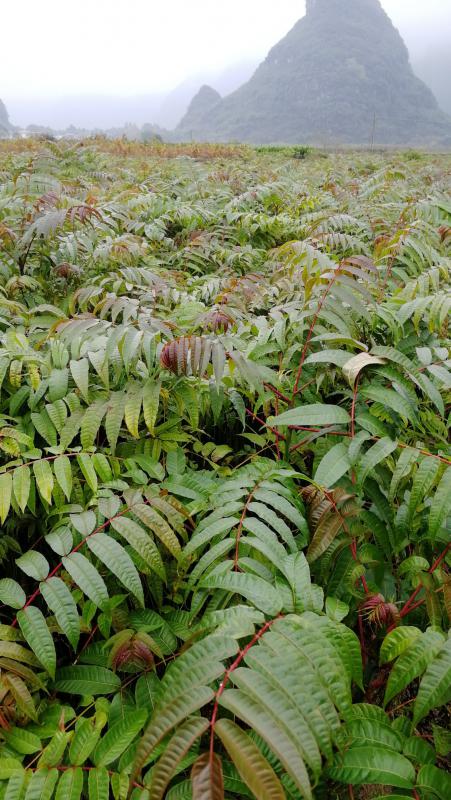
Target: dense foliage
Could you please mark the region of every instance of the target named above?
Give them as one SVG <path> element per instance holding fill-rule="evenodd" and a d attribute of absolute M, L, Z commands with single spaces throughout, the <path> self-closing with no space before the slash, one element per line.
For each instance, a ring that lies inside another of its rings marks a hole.
<path fill-rule="evenodd" d="M 0 799 L 187 800 L 372 797 L 449 799 L 451 792 L 446 760 L 451 746 L 446 705 L 451 702 L 450 565 L 451 454 L 446 423 L 451 384 L 449 343 L 451 207 L 448 195 L 451 161 L 414 154 L 286 157 L 243 150 L 183 149 L 160 148 L 99 143 L 6 145 L 0 152 L 0 559 Z"/>

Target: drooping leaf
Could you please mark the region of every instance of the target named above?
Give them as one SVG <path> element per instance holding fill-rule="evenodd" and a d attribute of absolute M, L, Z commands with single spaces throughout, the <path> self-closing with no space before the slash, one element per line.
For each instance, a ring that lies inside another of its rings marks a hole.
<path fill-rule="evenodd" d="M 431 795 L 439 800 L 448 800 L 451 792 L 451 778 L 449 773 L 444 770 L 440 769 L 433 765 L 424 765 L 419 771 L 417 778 L 417 786 L 423 793 L 427 793 L 426 797 Z"/>
<path fill-rule="evenodd" d="M 415 424 L 415 409 L 411 403 L 400 394 L 393 389 L 388 389 L 383 386 L 372 385 L 361 390 L 361 394 L 365 398 L 381 404 L 392 410 L 413 424 Z"/>
<path fill-rule="evenodd" d="M 58 728 L 42 751 L 37 763 L 39 767 L 55 767 L 61 763 L 69 741 L 70 739 L 70 733 L 59 728 Z"/>
<path fill-rule="evenodd" d="M 0 474 L 0 524 L 4 524 L 9 513 L 11 502 L 13 483 L 13 479 L 10 472 Z"/>
<path fill-rule="evenodd" d="M 89 454 L 81 453 L 77 455 L 77 461 L 79 465 L 87 484 L 93 493 L 97 493 L 98 482 L 96 473 Z"/>
<path fill-rule="evenodd" d="M 348 449 L 344 444 L 340 443 L 327 452 L 316 469 L 315 476 L 315 482 L 327 488 L 331 488 L 351 467 L 348 453 Z"/>
<path fill-rule="evenodd" d="M 350 423 L 350 417 L 347 411 L 339 406 L 323 404 L 312 404 L 310 405 L 300 406 L 285 412 L 275 417 L 268 417 L 268 424 L 274 427 L 287 426 L 314 426 L 323 425 L 346 424 Z"/>
<path fill-rule="evenodd" d="M 357 378 L 362 370 L 368 366 L 373 366 L 382 365 L 387 362 L 383 359 L 364 352 L 354 356 L 345 363 L 343 367 L 343 373 L 352 388 L 354 387 Z"/>
<path fill-rule="evenodd" d="M 24 769 L 18 769 L 11 774 L 4 796 L 8 800 L 19 800 L 23 797 L 26 779 L 26 773 Z"/>
<path fill-rule="evenodd" d="M 420 463 L 414 477 L 410 494 L 408 509 L 409 515 L 409 522 L 411 521 L 423 499 L 428 493 L 433 485 L 440 467 L 438 460 L 425 457 Z"/>
<path fill-rule="evenodd" d="M 88 537 L 87 542 L 87 546 L 91 551 L 118 579 L 136 598 L 140 606 L 144 608 L 144 596 L 141 581 L 137 570 L 131 558 L 121 545 L 111 537 L 99 531 L 95 536 Z"/>
<path fill-rule="evenodd" d="M 433 709 L 439 706 L 445 705 L 451 702 L 451 639 L 447 639 L 437 656 L 428 666 L 422 678 L 414 706 L 414 712 L 413 717 L 415 725 Z"/>
<path fill-rule="evenodd" d="M 99 740 L 101 733 L 100 727 L 96 726 L 90 719 L 82 719 L 77 727 L 70 745 L 69 755 L 70 763 L 76 766 L 82 766 L 89 757 L 96 746 Z"/>
<path fill-rule="evenodd" d="M 13 484 L 14 496 L 21 511 L 24 512 L 29 499 L 31 484 L 31 475 L 29 467 L 24 465 L 14 470 L 13 477 Z"/>
<path fill-rule="evenodd" d="M 85 538 L 89 536 L 95 529 L 97 520 L 95 514 L 91 509 L 80 513 L 72 514 L 70 516 L 70 520 L 75 529 Z"/>
<path fill-rule="evenodd" d="M 144 385 L 143 392 L 143 408 L 144 418 L 148 431 L 154 436 L 155 426 L 158 413 L 159 402 L 161 389 L 161 382 L 149 381 Z"/>
<path fill-rule="evenodd" d="M 200 756 L 194 764 L 191 773 L 193 800 L 224 800 L 224 785 L 221 760 L 218 755 L 206 753 Z"/>
<path fill-rule="evenodd" d="M 42 460 L 33 462 L 33 469 L 38 489 L 43 499 L 50 505 L 52 501 L 52 494 L 54 483 L 52 470 L 48 461 Z"/>
<path fill-rule="evenodd" d="M 32 651 L 21 645 L 10 641 L 0 641 L 0 656 L 19 662 L 22 665 L 27 664 L 33 667 L 41 666 L 39 660 Z M 17 668 L 18 674 L 22 672 Z"/>
<path fill-rule="evenodd" d="M 25 593 L 19 583 L 10 578 L 2 578 L 0 581 L 0 602 L 15 609 L 20 609 L 25 605 L 26 599 Z"/>
<path fill-rule="evenodd" d="M 81 767 L 71 767 L 63 772 L 59 780 L 55 796 L 55 800 L 79 800 L 82 794 L 83 788 L 83 773 Z"/>
<path fill-rule="evenodd" d="M 415 770 L 413 766 L 403 755 L 379 746 L 372 745 L 368 746 L 352 746 L 342 755 L 338 756 L 333 767 L 329 771 L 330 777 L 334 780 L 349 784 L 387 784 L 395 787 L 409 789 L 413 788 L 415 781 Z"/>
<path fill-rule="evenodd" d="M 299 748 L 283 723 L 279 724 L 277 720 L 277 714 L 271 714 L 257 702 L 254 698 L 239 690 L 225 690 L 220 699 L 220 705 L 224 707 L 254 729 L 265 741 L 280 761 L 288 774 L 304 797 L 311 800 L 312 796 L 308 774 Z"/>
<path fill-rule="evenodd" d="M 55 681 L 55 688 L 59 691 L 70 694 L 89 695 L 107 695 L 115 692 L 121 687 L 121 680 L 116 674 L 107 668 L 98 666 L 77 665 L 70 667 L 63 667 L 57 671 Z"/>
<path fill-rule="evenodd" d="M 59 777 L 58 769 L 49 769 L 41 767 L 32 774 L 26 790 L 24 800 L 51 800 L 57 782 Z"/>
<path fill-rule="evenodd" d="M 12 673 L 12 672 L 5 676 L 4 681 L 5 687 L 9 689 L 19 709 L 28 717 L 36 722 L 38 721 L 37 713 L 33 697 L 26 684 L 19 676 Z"/>
<path fill-rule="evenodd" d="M 104 581 L 100 574 L 87 558 L 82 554 L 78 552 L 74 552 L 63 558 L 62 561 L 64 567 L 75 582 L 89 598 L 94 603 L 102 609 L 108 600 L 108 592 Z"/>
<path fill-rule="evenodd" d="M 49 565 L 45 557 L 38 550 L 29 550 L 19 558 L 16 561 L 17 566 L 27 575 L 39 581 L 45 580 L 49 571 Z"/>
<path fill-rule="evenodd" d="M 332 507 L 322 515 L 311 540 L 307 552 L 308 563 L 312 563 L 325 553 L 330 545 L 346 526 L 346 522 L 340 510 L 336 511 Z"/>
<path fill-rule="evenodd" d="M 449 513 L 451 509 L 451 468 L 447 467 L 436 490 L 431 506 L 429 517 L 429 537 L 434 541 L 441 526 L 446 517 Z"/>
<path fill-rule="evenodd" d="M 115 531 L 121 535 L 156 573 L 160 578 L 165 579 L 165 568 L 160 554 L 155 544 L 151 538 L 139 525 L 129 518 L 121 517 L 111 521 L 111 525 Z"/>
<path fill-rule="evenodd" d="M 108 441 L 112 451 L 114 454 L 115 451 L 124 416 L 125 406 L 125 395 L 121 392 L 117 392 L 112 394 L 107 408 L 105 420 L 105 429 Z"/>
<path fill-rule="evenodd" d="M 141 411 L 143 394 L 141 387 L 139 385 L 127 393 L 124 412 L 125 421 L 127 428 L 131 435 L 135 438 L 139 438 L 139 420 Z"/>
<path fill-rule="evenodd" d="M 400 655 L 391 671 L 387 684 L 384 700 L 384 706 L 397 694 L 406 688 L 413 680 L 421 675 L 428 665 L 442 649 L 444 638 L 442 634 L 432 629 L 428 629 L 421 637 L 415 638 L 409 648 Z"/>
<path fill-rule="evenodd" d="M 56 662 L 56 653 L 53 639 L 46 622 L 45 618 L 42 613 L 37 607 L 31 605 L 17 612 L 17 617 L 18 623 L 26 641 L 42 665 L 53 678 L 55 676 Z"/>
<path fill-rule="evenodd" d="M 421 632 L 418 628 L 411 626 L 402 626 L 395 629 L 387 634 L 381 645 L 379 656 L 380 663 L 383 664 L 393 660 L 399 656 L 404 652 L 421 636 Z"/>
<path fill-rule="evenodd" d="M 179 557 L 181 553 L 181 549 L 180 544 L 175 534 L 164 518 L 159 514 L 150 506 L 143 504 L 135 504 L 133 508 L 134 515 L 149 528 L 163 543 L 175 558 Z"/>
<path fill-rule="evenodd" d="M 83 398 L 87 402 L 89 402 L 89 361 L 85 358 L 78 360 L 72 360 L 70 363 L 70 369 L 73 379 Z"/>
<path fill-rule="evenodd" d="M 178 695 L 164 706 L 162 711 L 157 707 L 154 712 L 137 748 L 132 776 L 136 777 L 140 772 L 148 757 L 159 743 L 175 726 L 182 722 L 197 710 L 211 701 L 214 696 L 214 692 L 210 687 L 204 686 L 199 683 L 194 694 L 186 695 Z"/>
<path fill-rule="evenodd" d="M 67 456 L 62 455 L 56 458 L 53 464 L 54 473 L 58 484 L 64 493 L 68 502 L 70 501 L 72 492 L 72 472 L 70 460 Z"/>
<path fill-rule="evenodd" d="M 13 727 L 11 729 L 4 731 L 3 736 L 8 745 L 18 753 L 25 755 L 30 755 L 40 751 L 42 747 L 40 737 L 24 728 Z"/>
<path fill-rule="evenodd" d="M 203 578 L 199 585 L 204 588 L 211 589 L 222 589 L 233 593 L 237 593 L 243 596 L 266 614 L 271 616 L 275 616 L 282 610 L 282 601 L 275 588 L 271 586 L 268 582 L 257 576 L 235 572 L 229 572 L 224 574 L 217 574 L 211 573 Z"/>
<path fill-rule="evenodd" d="M 110 777 L 106 768 L 100 767 L 91 769 L 88 774 L 88 800 L 109 800 Z"/>
<path fill-rule="evenodd" d="M 360 484 L 363 484 L 371 470 L 390 455 L 397 447 L 397 443 L 386 437 L 384 437 L 369 448 L 359 462 L 357 471 Z"/>
<path fill-rule="evenodd" d="M 196 718 L 194 717 L 189 719 L 177 729 L 159 760 L 152 771 L 152 779 L 149 794 L 149 800 L 163 800 L 168 785 L 175 774 L 181 761 L 193 745 L 209 727 L 209 720 L 202 718 Z"/>
<path fill-rule="evenodd" d="M 76 604 L 66 584 L 59 577 L 52 577 L 40 584 L 41 593 L 48 606 L 54 614 L 59 625 L 71 644 L 74 650 L 76 650 L 80 634 L 80 622 Z"/>
<path fill-rule="evenodd" d="M 88 450 L 93 447 L 98 436 L 101 424 L 106 411 L 106 403 L 102 400 L 93 403 L 88 407 L 84 415 L 81 423 L 80 436 L 81 444 L 84 449 Z"/>
<path fill-rule="evenodd" d="M 391 503 L 396 495 L 400 482 L 410 471 L 412 467 L 418 460 L 418 452 L 413 448 L 404 448 L 402 451 L 395 468 L 390 485 L 389 499 Z"/>
<path fill-rule="evenodd" d="M 94 764 L 98 767 L 106 767 L 120 757 L 120 756 L 136 737 L 144 725 L 148 715 L 146 709 L 126 713 L 116 722 L 110 726 L 108 730 L 98 743 L 91 757 Z"/>
<path fill-rule="evenodd" d="M 222 719 L 215 724 L 215 732 L 220 738 L 243 780 L 256 797 L 266 800 L 285 800 L 285 793 L 276 774 L 257 746 L 244 730 L 240 728 L 231 720 Z"/>

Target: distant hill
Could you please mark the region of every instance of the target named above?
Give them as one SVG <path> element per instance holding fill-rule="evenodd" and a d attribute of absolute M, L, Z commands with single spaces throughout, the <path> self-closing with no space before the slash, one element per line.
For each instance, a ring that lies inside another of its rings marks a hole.
<path fill-rule="evenodd" d="M 177 136 L 184 139 L 189 135 L 202 140 L 237 140 L 258 143 L 275 142 L 325 144 L 367 144 L 373 137 L 376 143 L 398 145 L 451 145 L 451 120 L 441 111 L 433 94 L 421 80 L 414 75 L 406 46 L 378 0 L 307 0 L 307 13 L 271 51 L 248 82 L 230 95 L 208 107 L 203 115 L 199 115 L 199 104 L 194 102 L 177 129 Z"/>
<path fill-rule="evenodd" d="M 183 129 L 190 129 L 186 126 L 192 125 L 196 131 L 203 123 L 205 116 L 221 102 L 221 95 L 214 89 L 207 85 L 203 85 L 199 90 L 192 100 L 189 106 L 186 115 L 181 119 L 180 126 Z"/>
<path fill-rule="evenodd" d="M 0 136 L 9 134 L 12 130 L 12 127 L 9 121 L 8 113 L 5 105 L 0 98 Z"/>
<path fill-rule="evenodd" d="M 174 128 L 180 121 L 186 113 L 191 101 L 200 88 L 205 85 L 211 85 L 223 96 L 233 92 L 248 80 L 254 72 L 257 65 L 256 61 L 241 61 L 220 71 L 206 71 L 197 75 L 190 76 L 168 93 L 161 105 L 157 116 L 148 117 L 166 128 Z"/>

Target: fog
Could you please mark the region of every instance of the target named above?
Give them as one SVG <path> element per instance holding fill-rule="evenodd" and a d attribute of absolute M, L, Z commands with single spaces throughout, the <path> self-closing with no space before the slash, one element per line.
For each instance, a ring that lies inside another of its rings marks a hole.
<path fill-rule="evenodd" d="M 167 126 L 174 125 L 200 84 L 208 81 L 223 94 L 231 91 L 248 78 L 255 66 L 304 13 L 306 4 L 301 0 L 230 0 L 221 3 L 204 0 L 173 0 L 164 4 L 153 0 L 69 0 L 18 0 L 2 4 L 2 30 L 0 54 L 0 97 L 7 105 L 12 122 L 18 125 L 36 123 L 62 127 L 67 125 L 108 127 L 129 121 L 137 123 L 154 122 Z M 451 113 L 450 69 L 451 65 L 451 0 L 382 0 L 382 4 L 405 39 L 416 72 L 427 81 L 444 107 Z"/>

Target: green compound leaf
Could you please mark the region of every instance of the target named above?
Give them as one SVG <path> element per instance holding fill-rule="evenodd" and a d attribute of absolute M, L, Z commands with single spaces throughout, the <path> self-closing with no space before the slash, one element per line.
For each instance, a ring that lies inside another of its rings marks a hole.
<path fill-rule="evenodd" d="M 40 585 L 41 593 L 45 601 L 50 609 L 54 614 L 59 625 L 71 644 L 75 651 L 78 644 L 80 633 L 80 622 L 76 604 L 66 584 L 59 577 L 51 577 Z"/>
<path fill-rule="evenodd" d="M 324 404 L 311 404 L 291 409 L 275 417 L 268 417 L 268 424 L 273 427 L 288 426 L 310 426 L 342 424 L 348 424 L 350 421 L 350 417 L 347 411 L 339 406 Z"/>
<path fill-rule="evenodd" d="M 124 714 L 118 721 L 111 726 L 99 742 L 92 755 L 92 760 L 97 767 L 105 767 L 117 760 L 137 736 L 145 724 L 148 714 L 147 710 L 143 709 Z"/>
<path fill-rule="evenodd" d="M 55 676 L 56 662 L 56 653 L 53 639 L 46 622 L 45 618 L 42 613 L 38 608 L 31 605 L 17 613 L 17 619 L 21 630 L 25 639 L 34 653 L 48 673 L 53 677 Z"/>
<path fill-rule="evenodd" d="M 57 671 L 55 681 L 55 688 L 59 691 L 70 694 L 87 695 L 107 695 L 118 691 L 121 685 L 121 680 L 115 673 L 108 669 L 100 666 L 77 665 L 72 667 L 65 667 Z"/>
<path fill-rule="evenodd" d="M 415 770 L 413 766 L 403 755 L 379 746 L 352 746 L 344 754 L 337 757 L 334 766 L 329 770 L 329 774 L 332 779 L 349 784 L 386 784 L 399 788 L 412 789 L 415 782 Z"/>

